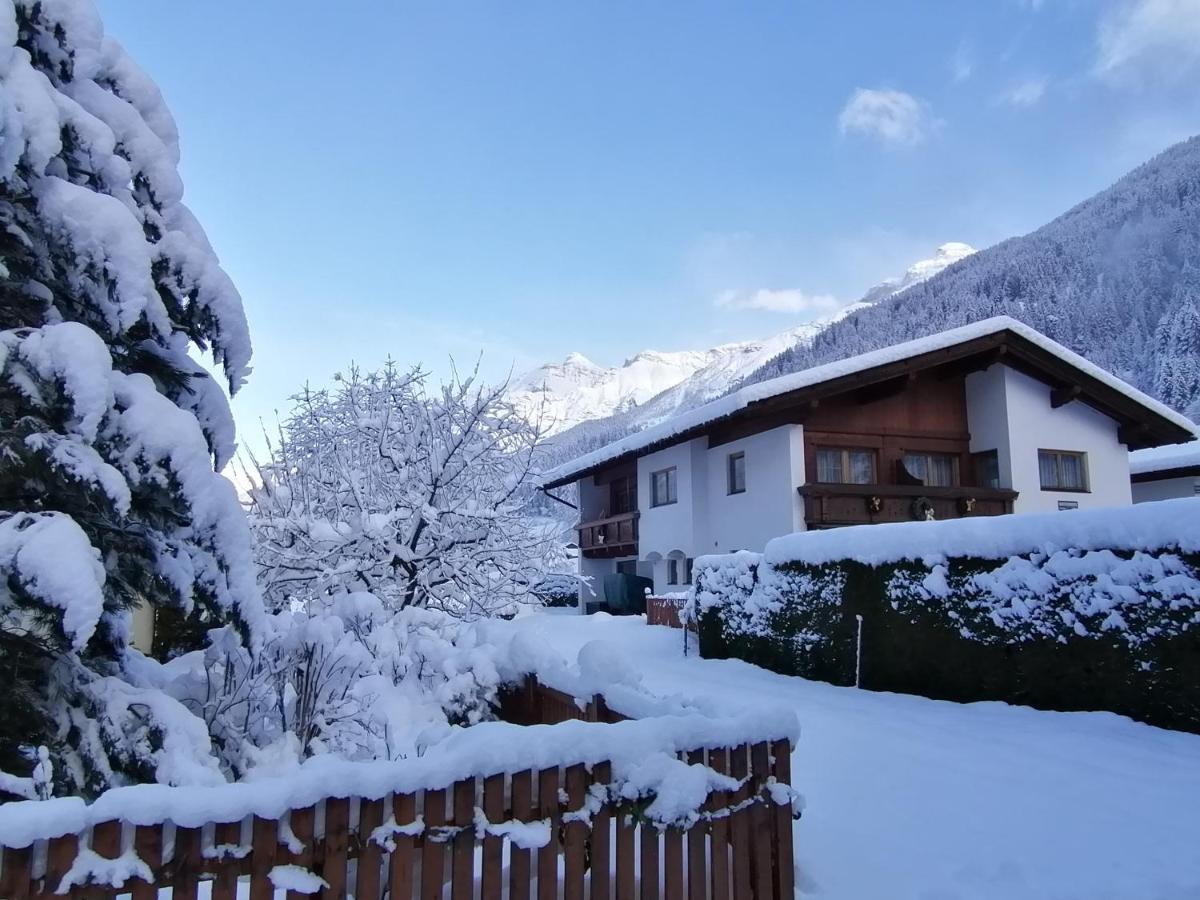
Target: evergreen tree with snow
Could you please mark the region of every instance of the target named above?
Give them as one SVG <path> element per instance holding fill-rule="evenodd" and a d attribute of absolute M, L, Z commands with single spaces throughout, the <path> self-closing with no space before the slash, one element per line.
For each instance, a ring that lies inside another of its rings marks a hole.
<path fill-rule="evenodd" d="M 0 696 L 0 797 L 27 794 L 35 771 L 53 772 L 55 792 L 91 795 L 113 784 L 135 781 L 202 782 L 220 779 L 201 720 L 147 682 L 147 662 L 129 648 L 131 615 L 137 607 L 152 609 L 159 624 L 155 652 L 164 657 L 201 646 L 208 629 L 224 626 L 249 639 L 261 614 L 245 520 L 232 485 L 217 473 L 234 451 L 234 428 L 224 391 L 189 353 L 208 350 L 233 393 L 247 376 L 251 349 L 241 300 L 181 197 L 177 130 L 157 88 L 104 30 L 92 3 L 0 0 L 0 672 L 7 688 Z"/>
<path fill-rule="evenodd" d="M 1196 341 L 1195 308 L 1200 300 L 1200 142 L 1200 135 L 1171 147 L 1106 189 L 1028 235 L 1007 240 L 967 257 L 924 282 L 845 317 L 807 342 L 785 351 L 745 379 L 749 384 L 1001 314 L 1013 316 L 1195 419 L 1200 413 L 1200 389 L 1195 380 Z"/>
<path fill-rule="evenodd" d="M 1184 411 L 1193 418 L 1200 419 L 1200 291 L 1195 296 L 1184 301 L 1160 324 L 1156 336 L 1156 365 L 1154 386 L 1157 394 L 1163 401 Z"/>

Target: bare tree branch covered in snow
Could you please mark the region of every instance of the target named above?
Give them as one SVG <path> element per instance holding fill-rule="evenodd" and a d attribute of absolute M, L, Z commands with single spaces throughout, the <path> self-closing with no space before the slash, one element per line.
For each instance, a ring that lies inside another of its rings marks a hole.
<path fill-rule="evenodd" d="M 422 370 L 401 371 L 392 363 L 368 375 L 353 368 L 330 390 L 306 390 L 297 397 L 268 463 L 257 466 L 260 486 L 252 490 L 251 522 L 265 595 L 276 608 L 351 591 L 371 591 L 393 609 L 416 607 L 437 609 L 466 618 L 494 615 L 532 598 L 530 591 L 562 554 L 561 524 L 528 514 L 534 475 L 542 461 L 543 428 L 505 400 L 505 385 L 486 386 L 475 372 L 433 388 Z"/>
<path fill-rule="evenodd" d="M 359 592 L 313 601 L 309 610 L 286 610 L 267 617 L 262 630 L 263 641 L 251 652 L 229 628 L 214 633 L 209 648 L 173 660 L 165 669 L 164 689 L 205 721 L 223 770 L 237 778 L 256 768 L 277 771 L 314 755 L 331 754 L 350 759 L 391 759 L 420 754 L 446 736 L 454 725 L 468 725 L 490 717 L 500 681 L 494 662 L 495 649 L 480 641 L 477 630 L 443 613 L 415 608 L 392 612 L 370 593 Z"/>

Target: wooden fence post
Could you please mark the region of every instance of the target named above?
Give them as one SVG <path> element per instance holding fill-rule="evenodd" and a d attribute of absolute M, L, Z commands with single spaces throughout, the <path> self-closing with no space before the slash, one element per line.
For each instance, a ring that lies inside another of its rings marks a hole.
<path fill-rule="evenodd" d="M 372 833 L 383 823 L 384 799 L 361 801 L 357 839 L 358 850 L 355 885 L 355 900 L 379 900 L 381 891 L 382 848 L 371 839 Z"/>
<path fill-rule="evenodd" d="M 794 858 L 792 809 L 790 804 L 776 804 L 773 811 L 775 827 L 774 844 L 778 855 L 775 867 L 778 880 L 776 895 L 781 898 L 792 898 L 794 894 Z M 773 773 L 777 783 L 791 785 L 791 742 L 785 739 L 772 743 Z"/>
<path fill-rule="evenodd" d="M 605 802 L 593 816 L 590 843 L 591 900 L 611 900 L 611 867 L 613 863 L 611 840 L 612 818 L 612 808 L 609 802 Z M 605 762 L 593 766 L 591 777 L 593 783 L 607 786 L 611 779 L 611 763 Z"/>
<path fill-rule="evenodd" d="M 550 841 L 537 852 L 537 900 L 557 900 L 558 860 L 560 842 L 559 831 L 560 820 L 558 791 L 559 781 L 559 771 L 556 767 L 539 771 L 538 788 L 538 805 L 539 817 L 549 821 L 550 831 Z"/>

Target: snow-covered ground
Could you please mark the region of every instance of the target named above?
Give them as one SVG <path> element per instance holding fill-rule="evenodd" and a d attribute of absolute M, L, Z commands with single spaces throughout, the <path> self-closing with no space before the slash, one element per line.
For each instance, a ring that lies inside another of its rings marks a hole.
<path fill-rule="evenodd" d="M 680 631 L 645 625 L 643 619 L 539 614 L 518 620 L 509 627 L 538 632 L 570 660 L 589 640 L 609 640 L 622 647 L 642 671 L 645 685 L 656 692 L 709 696 L 743 706 L 791 704 L 801 720 L 802 736 L 793 758 L 794 781 L 808 803 L 795 835 L 801 895 L 831 900 L 1026 900 L 1032 898 L 1107 900 L 1195 900 L 1200 894 L 1200 736 L 1149 727 L 1109 713 L 1054 713 L 997 703 L 955 704 L 912 696 L 862 691 L 777 675 L 740 662 L 684 658 Z"/>

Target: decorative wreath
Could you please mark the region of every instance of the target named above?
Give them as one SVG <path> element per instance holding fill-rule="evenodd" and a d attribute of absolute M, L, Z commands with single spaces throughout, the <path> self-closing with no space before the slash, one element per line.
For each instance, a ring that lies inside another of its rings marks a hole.
<path fill-rule="evenodd" d="M 870 513 L 877 513 L 881 512 L 883 504 L 882 498 L 878 496 L 870 496 L 866 502 L 867 508 Z"/>
<path fill-rule="evenodd" d="M 935 516 L 934 506 L 927 497 L 922 496 L 916 498 L 911 505 L 910 511 L 912 518 L 919 521 L 926 520 L 933 520 Z"/>

